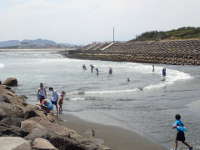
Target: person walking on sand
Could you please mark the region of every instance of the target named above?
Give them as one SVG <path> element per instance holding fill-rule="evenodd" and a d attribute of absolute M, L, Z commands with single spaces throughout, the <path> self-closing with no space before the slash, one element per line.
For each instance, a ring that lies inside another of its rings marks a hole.
<path fill-rule="evenodd" d="M 175 142 L 175 150 L 177 150 L 178 146 L 178 143 L 179 141 L 186 145 L 189 149 L 190 150 L 194 149 L 193 148 L 192 146 L 188 144 L 185 140 L 185 136 L 184 132 L 187 131 L 187 128 L 186 128 L 181 120 L 181 116 L 180 114 L 176 114 L 175 117 L 176 120 L 175 123 L 174 123 L 172 128 L 175 129 L 177 129 L 177 134 Z"/>
<path fill-rule="evenodd" d="M 59 96 L 57 92 L 57 91 L 54 90 L 53 87 L 49 87 L 49 91 L 52 92 L 51 99 L 52 104 L 56 106 L 57 116 L 58 114 L 58 102 Z"/>
<path fill-rule="evenodd" d="M 39 101 L 40 101 L 40 105 L 41 104 L 43 100 L 47 98 L 47 93 L 45 88 L 44 87 L 43 83 L 40 83 L 40 87 L 37 92 L 37 96 Z"/>
<path fill-rule="evenodd" d="M 58 100 L 59 110 L 59 114 L 62 114 L 63 109 L 62 108 L 63 103 L 65 95 L 65 91 L 62 91 L 60 95 L 59 102 Z"/>

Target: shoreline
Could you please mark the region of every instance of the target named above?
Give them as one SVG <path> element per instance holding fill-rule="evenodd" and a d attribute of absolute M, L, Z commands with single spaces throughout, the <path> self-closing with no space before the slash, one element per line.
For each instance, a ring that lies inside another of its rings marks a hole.
<path fill-rule="evenodd" d="M 110 147 L 111 149 L 116 150 L 134 150 L 132 149 L 141 150 L 166 150 L 166 148 L 147 139 L 136 133 L 120 127 L 107 125 L 104 125 L 83 120 L 73 115 L 69 114 L 62 114 L 64 115 L 60 118 L 64 121 L 61 124 L 70 128 L 78 132 L 80 135 L 85 136 L 92 136 L 92 130 L 94 130 L 95 136 L 96 139 L 97 137 L 97 140 L 104 141 L 103 145 L 104 144 Z"/>
<path fill-rule="evenodd" d="M 72 50 L 73 49 L 61 48 L 41 48 L 35 49 L 37 48 L 30 49 L 32 48 L 28 49 L 29 48 L 21 49 L 16 49 L 18 48 L 14 49 L 2 49 L 4 48 L 0 49 L 0 52 L 29 52 L 33 51 L 38 52 L 38 51 L 47 52 L 59 52 L 57 53 L 68 50 Z"/>

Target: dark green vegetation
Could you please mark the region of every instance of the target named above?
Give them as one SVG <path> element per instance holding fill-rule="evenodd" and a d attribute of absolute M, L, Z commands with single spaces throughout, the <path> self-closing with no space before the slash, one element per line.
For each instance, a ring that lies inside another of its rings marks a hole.
<path fill-rule="evenodd" d="M 200 39 L 200 27 L 184 27 L 180 28 L 168 31 L 153 31 L 142 33 L 142 34 L 138 36 L 133 40 L 140 41 L 151 41 L 164 40 L 187 39 L 194 39 L 192 38 Z"/>

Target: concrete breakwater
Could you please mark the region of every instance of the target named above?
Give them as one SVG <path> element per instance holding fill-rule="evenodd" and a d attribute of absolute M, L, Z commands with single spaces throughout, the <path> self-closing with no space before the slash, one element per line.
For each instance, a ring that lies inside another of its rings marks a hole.
<path fill-rule="evenodd" d="M 99 44 L 97 43 L 92 45 L 88 45 L 80 49 L 72 51 L 63 52 L 64 55 L 71 58 L 90 59 L 104 60 L 117 61 L 139 62 L 142 63 L 159 63 L 163 64 L 186 65 L 200 65 L 200 40 L 172 40 L 170 41 L 130 41 L 122 43 L 117 42 L 113 44 L 105 49 L 100 45 L 104 44 Z M 109 43 L 106 44 L 104 46 L 106 47 Z M 99 50 L 98 47 L 102 47 Z"/>
<path fill-rule="evenodd" d="M 46 114 L 40 109 L 37 106 L 26 103 L 24 96 L 19 96 L 14 93 L 10 88 L 4 85 L 0 85 L 0 104 L 1 102 L 0 109 L 0 138 L 1 150 L 39 150 L 43 149 L 54 150 L 64 150 L 68 149 L 73 150 L 111 150 L 102 144 L 96 143 L 93 138 L 86 138 L 80 135 L 75 131 L 70 129 L 65 126 L 61 126 L 56 116 L 52 113 Z"/>

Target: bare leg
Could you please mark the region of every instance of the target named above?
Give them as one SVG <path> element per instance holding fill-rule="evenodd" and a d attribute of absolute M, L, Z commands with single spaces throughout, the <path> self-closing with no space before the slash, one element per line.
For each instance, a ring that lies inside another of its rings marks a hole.
<path fill-rule="evenodd" d="M 189 148 L 191 149 L 193 147 L 191 146 L 186 142 L 183 142 L 183 144 L 184 144 Z"/>
<path fill-rule="evenodd" d="M 56 105 L 57 117 L 58 115 L 58 113 L 59 109 L 58 111 L 58 105 Z"/>
<path fill-rule="evenodd" d="M 63 110 L 62 107 L 62 103 L 60 106 L 60 112 L 61 114 Z"/>
<path fill-rule="evenodd" d="M 175 150 L 177 150 L 178 146 L 178 141 L 175 141 Z"/>

